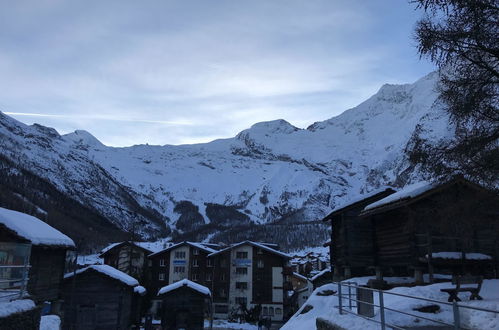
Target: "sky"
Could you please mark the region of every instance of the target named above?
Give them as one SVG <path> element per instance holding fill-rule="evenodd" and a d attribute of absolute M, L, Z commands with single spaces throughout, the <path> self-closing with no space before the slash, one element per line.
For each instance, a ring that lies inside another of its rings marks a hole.
<path fill-rule="evenodd" d="M 282 118 L 300 128 L 331 118 L 367 99 L 385 83 L 411 83 L 435 69 L 433 65 L 419 58 L 413 36 L 414 25 L 423 14 L 407 0 L 256 0 L 106 0 L 69 1 L 57 0 L 0 0 L 0 111 L 28 124 L 37 123 L 55 128 L 62 134 L 81 129 L 88 131 L 106 145 L 123 146 L 138 144 L 175 144 L 196 143 L 230 137 L 258 122 Z"/>

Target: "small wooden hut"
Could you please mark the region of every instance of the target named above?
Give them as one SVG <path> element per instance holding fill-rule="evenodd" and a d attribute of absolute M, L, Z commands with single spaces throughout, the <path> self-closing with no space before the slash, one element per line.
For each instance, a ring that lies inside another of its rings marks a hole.
<path fill-rule="evenodd" d="M 204 326 L 204 316 L 207 312 L 211 312 L 210 309 L 211 292 L 208 288 L 185 279 L 164 287 L 159 290 L 158 295 L 162 300 L 161 319 L 162 328 L 166 330 L 186 329 L 193 330 L 202 330 Z"/>
<path fill-rule="evenodd" d="M 330 221 L 332 226 L 331 237 L 331 242 L 329 242 L 331 263 L 335 278 L 348 278 L 352 276 L 361 276 L 366 275 L 368 271 L 365 265 L 369 265 L 374 257 L 372 239 L 373 229 L 371 223 L 360 218 L 358 216 L 366 206 L 392 194 L 396 191 L 390 188 L 368 194 L 338 207 L 331 213 L 322 220 L 325 221 Z"/>
<path fill-rule="evenodd" d="M 64 308 L 64 313 L 62 329 L 80 330 L 95 329 L 127 329 L 132 325 L 140 322 L 140 297 L 145 294 L 145 290 L 136 279 L 108 265 L 93 265 L 65 275 L 63 288 Z"/>
<path fill-rule="evenodd" d="M 56 301 L 60 296 L 60 291 L 63 278 L 66 260 L 66 250 L 75 248 L 74 242 L 68 237 L 41 220 L 27 214 L 11 210 L 0 208 L 0 242 L 6 243 L 0 252 L 0 256 L 5 263 L 15 262 L 15 260 L 7 260 L 11 254 L 8 249 L 16 244 L 31 244 L 29 261 L 30 265 L 27 289 L 33 300 L 37 302 L 48 301 Z"/>

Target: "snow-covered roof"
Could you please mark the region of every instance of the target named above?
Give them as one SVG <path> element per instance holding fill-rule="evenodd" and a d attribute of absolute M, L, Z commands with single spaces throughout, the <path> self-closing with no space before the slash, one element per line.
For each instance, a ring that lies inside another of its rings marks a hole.
<path fill-rule="evenodd" d="M 0 301 L 0 317 L 6 317 L 12 314 L 18 313 L 30 310 L 36 307 L 34 302 L 32 300 L 26 299 L 20 299 L 22 300 L 4 301 Z"/>
<path fill-rule="evenodd" d="M 76 273 L 77 275 L 90 270 L 94 270 L 98 272 L 120 281 L 126 285 L 134 287 L 139 285 L 139 283 L 136 279 L 121 271 L 115 268 L 108 265 L 92 265 L 82 269 L 77 270 Z M 73 276 L 74 272 L 64 274 L 64 278 L 69 278 Z"/>
<path fill-rule="evenodd" d="M 294 272 L 293 271 L 293 276 L 294 276 L 306 281 L 308 280 L 307 277 L 304 276 L 298 273 Z"/>
<path fill-rule="evenodd" d="M 167 286 L 162 287 L 158 292 L 158 295 L 161 295 L 177 289 L 181 287 L 186 286 L 205 295 L 210 296 L 211 296 L 211 292 L 208 288 L 197 283 L 191 281 L 187 279 L 184 279 Z"/>
<path fill-rule="evenodd" d="M 328 219 L 331 215 L 336 213 L 353 205 L 361 202 L 365 200 L 373 197 L 379 194 L 386 192 L 386 193 L 395 192 L 395 190 L 391 187 L 386 186 L 379 189 L 374 190 L 366 194 L 358 195 L 349 199 L 335 207 L 332 213 L 328 215 L 325 219 Z"/>
<path fill-rule="evenodd" d="M 434 188 L 440 184 L 436 183 L 431 183 L 424 181 L 409 185 L 393 194 L 371 204 L 367 205 L 364 209 L 364 211 L 368 211 L 381 206 L 392 203 L 407 199 L 413 198 L 422 194 Z"/>
<path fill-rule="evenodd" d="M 134 292 L 137 293 L 142 296 L 146 294 L 146 289 L 142 286 L 139 285 L 134 287 Z"/>
<path fill-rule="evenodd" d="M 101 250 L 101 254 L 104 254 L 110 250 L 120 245 L 127 243 L 129 243 L 153 253 L 160 251 L 163 249 L 163 244 L 165 243 L 151 242 L 147 242 L 125 241 L 121 241 L 123 242 L 119 242 L 113 243 L 109 245 Z"/>
<path fill-rule="evenodd" d="M 311 276 L 310 281 L 314 281 L 321 276 L 327 273 L 327 272 L 331 272 L 331 268 L 328 267 L 316 274 L 312 277 Z"/>
<path fill-rule="evenodd" d="M 262 249 L 263 250 L 276 254 L 285 258 L 291 259 L 292 257 L 289 255 L 283 252 L 274 249 L 268 246 L 261 243 L 250 241 L 244 241 L 232 245 L 226 248 L 212 253 L 207 256 L 213 256 L 219 254 L 240 246 L 248 244 Z"/>
<path fill-rule="evenodd" d="M 23 213 L 3 208 L 0 208 L 0 224 L 4 225 L 9 229 L 15 232 L 19 236 L 30 241 L 34 245 L 64 246 L 65 247 L 74 247 L 75 245 L 72 239 L 62 233 L 36 217 Z"/>
<path fill-rule="evenodd" d="M 461 259 L 462 257 L 462 253 L 460 252 L 435 252 L 437 253 L 432 253 L 432 258 L 439 259 Z M 470 260 L 489 260 L 494 259 L 490 256 L 485 254 L 479 253 L 465 253 L 465 259 Z M 428 255 L 426 255 L 426 258 L 428 258 Z"/>
<path fill-rule="evenodd" d="M 194 247 L 209 253 L 213 253 L 218 251 L 208 246 L 203 243 L 195 242 L 185 241 L 183 242 L 177 243 L 170 246 L 164 249 L 158 251 L 149 255 L 149 257 L 157 255 L 157 254 L 165 252 L 186 244 Z"/>

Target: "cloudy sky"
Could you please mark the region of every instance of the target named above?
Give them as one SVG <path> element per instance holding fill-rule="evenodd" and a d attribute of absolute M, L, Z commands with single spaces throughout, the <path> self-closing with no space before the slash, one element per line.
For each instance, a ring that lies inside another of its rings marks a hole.
<path fill-rule="evenodd" d="M 432 64 L 419 60 L 412 36 L 414 24 L 421 15 L 408 1 L 396 0 L 163 0 L 126 1 L 0 0 L 0 110 L 28 124 L 35 122 L 56 128 L 61 134 L 84 128 L 107 145 L 120 146 L 144 143 L 155 144 L 174 144 L 204 142 L 217 138 L 232 136 L 256 122 L 282 118 L 299 127 L 330 118 L 361 102 L 377 91 L 383 83 L 410 83 L 433 70 Z"/>

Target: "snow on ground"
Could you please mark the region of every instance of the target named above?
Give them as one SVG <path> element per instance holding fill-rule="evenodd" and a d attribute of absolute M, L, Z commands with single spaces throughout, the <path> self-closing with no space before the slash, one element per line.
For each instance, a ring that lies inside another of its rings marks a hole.
<path fill-rule="evenodd" d="M 184 279 L 169 285 L 163 287 L 159 290 L 158 295 L 164 294 L 168 292 L 172 291 L 183 286 L 188 286 L 188 287 L 205 295 L 211 296 L 211 291 L 206 287 L 186 279 Z"/>
<path fill-rule="evenodd" d="M 19 300 L 16 300 L 8 302 L 8 301 L 4 302 L 0 302 L 0 317 L 6 317 L 10 315 L 15 313 L 27 311 L 32 309 L 36 306 L 35 305 L 33 301 L 28 299 L 23 299 Z"/>
<path fill-rule="evenodd" d="M 337 291 L 337 284 L 327 284 L 316 289 L 312 295 L 291 319 L 281 328 L 282 330 L 315 329 L 316 319 L 318 317 L 325 319 L 343 328 L 351 330 L 360 329 L 374 329 L 379 327 L 376 323 L 350 314 L 340 315 L 338 309 L 338 298 L 337 294 L 326 296 L 318 296 L 317 293 L 329 290 Z M 385 291 L 384 302 L 386 307 L 423 317 L 449 323 L 453 322 L 452 306 L 439 303 L 440 311 L 436 313 L 423 313 L 413 309 L 425 306 L 434 305 L 434 303 L 387 294 L 391 292 L 407 295 L 427 298 L 447 303 L 448 294 L 440 291 L 440 289 L 453 287 L 451 283 L 445 282 L 426 286 L 406 287 L 400 287 Z M 479 307 L 497 311 L 498 313 L 491 313 L 468 309 L 460 308 L 461 326 L 471 329 L 481 330 L 488 329 L 499 329 L 499 284 L 499 280 L 484 280 L 480 294 L 484 299 L 480 301 L 468 301 L 470 293 L 459 293 L 460 297 L 463 301 L 458 305 Z M 403 327 L 416 327 L 437 324 L 422 319 L 418 317 L 410 316 L 386 310 L 385 314 L 386 322 L 392 324 Z M 379 311 L 376 307 L 374 319 L 380 320 Z M 379 305 L 379 295 L 375 294 L 374 303 Z M 301 314 L 307 306 L 312 306 L 311 310 Z M 344 300 L 344 305 L 348 305 L 348 301 Z"/>
<path fill-rule="evenodd" d="M 213 320 L 213 328 L 216 329 L 222 329 L 243 330 L 257 330 L 258 326 L 253 324 L 245 323 L 230 322 L 226 320 Z M 204 327 L 205 329 L 209 329 L 210 325 L 210 321 L 205 319 L 204 323 Z"/>
<path fill-rule="evenodd" d="M 35 245 L 52 245 L 74 247 L 74 242 L 69 237 L 37 218 L 27 214 L 3 208 L 0 208 L 0 223 L 4 225 L 11 230 L 15 232 L 20 236 L 30 241 Z"/>
<path fill-rule="evenodd" d="M 40 326 L 40 330 L 58 330 L 60 329 L 61 321 L 58 315 L 46 315 L 41 317 Z"/>

